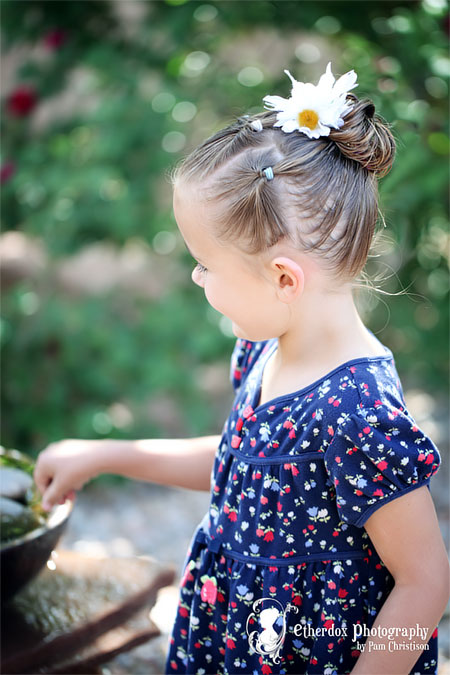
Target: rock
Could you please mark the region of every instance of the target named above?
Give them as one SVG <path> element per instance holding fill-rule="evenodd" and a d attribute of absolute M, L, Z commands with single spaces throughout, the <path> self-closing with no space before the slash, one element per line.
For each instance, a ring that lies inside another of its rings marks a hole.
<path fill-rule="evenodd" d="M 2 467 L 0 475 L 0 497 L 6 497 L 12 500 L 24 501 L 27 492 L 33 483 L 32 477 L 24 471 L 16 468 Z"/>

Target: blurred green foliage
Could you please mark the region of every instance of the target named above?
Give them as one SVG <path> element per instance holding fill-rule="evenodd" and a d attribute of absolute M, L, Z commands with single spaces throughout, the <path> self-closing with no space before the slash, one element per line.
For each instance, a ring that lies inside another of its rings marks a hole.
<path fill-rule="evenodd" d="M 282 70 L 287 67 L 299 80 L 316 81 L 330 59 L 336 75 L 354 68 L 358 74 L 358 95 L 372 98 L 380 115 L 392 123 L 399 150 L 393 171 L 380 182 L 381 206 L 391 240 L 379 262 L 390 277 L 382 287 L 393 294 L 406 287 L 409 293 L 391 296 L 371 294 L 361 300 L 367 325 L 394 351 L 402 380 L 434 392 L 446 389 L 448 366 L 448 125 L 448 17 L 443 0 L 355 3 L 335 1 L 271 2 L 200 2 L 173 0 L 150 2 L 21 2 L 2 0 L 3 57 L 15 66 L 2 100 L 2 212 L 4 232 L 16 231 L 41 243 L 48 257 L 43 272 L 21 274 L 4 284 L 2 314 L 3 377 L 2 381 L 3 443 L 34 454 L 47 443 L 65 437 L 147 437 L 167 434 L 164 419 L 148 419 L 148 404 L 166 395 L 177 403 L 183 433 L 199 434 L 219 430 L 227 411 L 217 420 L 217 411 L 196 378 L 199 364 L 227 362 L 233 342 L 219 316 L 211 313 L 201 291 L 190 284 L 189 273 L 192 262 L 176 237 L 167 172 L 179 156 L 229 121 L 233 115 L 262 110 L 262 97 L 268 93 L 289 94 L 290 84 Z M 148 244 L 162 261 L 174 257 L 182 273 L 155 300 L 117 286 L 102 294 L 68 293 L 54 282 L 58 264 L 97 241 L 109 241 L 122 248 L 130 238 Z"/>

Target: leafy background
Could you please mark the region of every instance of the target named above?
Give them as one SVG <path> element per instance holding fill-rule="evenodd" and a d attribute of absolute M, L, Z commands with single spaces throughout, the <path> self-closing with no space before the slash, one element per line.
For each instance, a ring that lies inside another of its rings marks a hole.
<path fill-rule="evenodd" d="M 192 263 L 175 229 L 168 171 L 178 158 L 237 114 L 262 110 L 262 97 L 269 92 L 289 96 L 290 84 L 282 70 L 289 69 L 299 80 L 316 82 L 331 59 L 335 76 L 354 68 L 358 74 L 358 95 L 371 97 L 379 113 L 392 124 L 399 150 L 392 172 L 380 182 L 381 205 L 386 221 L 382 254 L 368 265 L 369 272 L 387 277 L 381 288 L 393 295 L 362 293 L 358 300 L 366 324 L 393 350 L 405 389 L 420 389 L 434 401 L 446 394 L 448 378 L 448 78 L 449 74 L 447 5 L 443 0 L 347 2 L 334 1 L 270 2 L 123 1 L 55 2 L 2 0 L 2 232 L 0 243 L 2 266 L 2 443 L 35 455 L 48 443 L 65 437 L 122 438 L 201 434 L 220 431 L 229 404 L 228 361 L 233 342 L 227 322 L 206 304 L 202 292 L 189 281 Z"/>

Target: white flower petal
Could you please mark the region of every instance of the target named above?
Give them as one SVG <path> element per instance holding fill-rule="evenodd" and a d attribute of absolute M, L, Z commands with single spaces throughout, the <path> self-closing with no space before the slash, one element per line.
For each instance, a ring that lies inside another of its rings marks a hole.
<path fill-rule="evenodd" d="M 266 107 L 269 106 L 275 110 L 282 110 L 285 106 L 285 105 L 289 103 L 288 99 L 283 98 L 279 96 L 265 96 L 262 100 L 266 103 Z"/>
<path fill-rule="evenodd" d="M 336 82 L 333 88 L 333 93 L 338 95 L 345 94 L 352 89 L 358 86 L 356 82 L 357 76 L 353 69 L 340 77 Z"/>
<path fill-rule="evenodd" d="M 335 79 L 331 71 L 331 62 L 329 62 L 327 66 L 326 71 L 321 77 L 317 86 L 319 88 L 327 89 L 332 88 L 335 82 Z"/>
<path fill-rule="evenodd" d="M 295 130 L 299 130 L 298 122 L 296 120 L 290 119 L 282 123 L 282 130 L 287 133 L 290 133 Z"/>

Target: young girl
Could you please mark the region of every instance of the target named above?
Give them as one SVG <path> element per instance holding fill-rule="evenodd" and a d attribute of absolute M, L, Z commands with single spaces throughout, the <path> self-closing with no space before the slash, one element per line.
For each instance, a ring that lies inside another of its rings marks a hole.
<path fill-rule="evenodd" d="M 221 436 L 182 440 L 100 441 L 69 440 L 50 445 L 38 458 L 35 478 L 48 508 L 103 471 L 144 480 L 211 491 L 210 509 L 193 534 L 184 567 L 177 615 L 168 648 L 166 673 L 224 674 L 319 673 L 364 675 L 437 672 L 437 626 L 449 597 L 448 562 L 428 484 L 440 465 L 439 450 L 415 423 L 406 406 L 392 353 L 363 325 L 354 303 L 351 288 L 365 265 L 378 214 L 377 178 L 391 169 L 395 147 L 389 127 L 375 114 L 373 103 L 348 92 L 357 85 L 353 70 L 335 82 L 329 65 L 317 86 L 294 81 L 290 99 L 270 95 L 264 99 L 270 111 L 242 117 L 201 144 L 174 172 L 174 212 L 180 232 L 197 263 L 191 278 L 203 288 L 209 304 L 231 320 L 237 340 L 232 357 L 231 377 L 237 395 Z"/>

